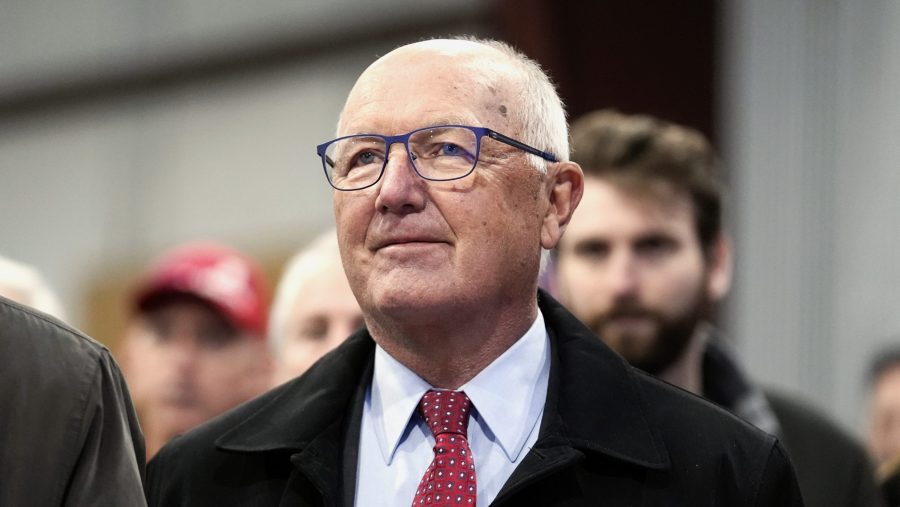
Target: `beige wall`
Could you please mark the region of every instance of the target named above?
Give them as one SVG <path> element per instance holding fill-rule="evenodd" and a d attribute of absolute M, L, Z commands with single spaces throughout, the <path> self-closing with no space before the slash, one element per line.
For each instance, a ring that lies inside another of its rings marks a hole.
<path fill-rule="evenodd" d="M 271 65 L 165 85 L 136 86 L 124 93 L 64 101 L 61 107 L 46 107 L 23 114 L 0 113 L 0 254 L 36 265 L 59 291 L 74 324 L 103 333 L 92 297 L 107 299 L 139 265 L 175 243 L 198 238 L 219 239 L 264 259 L 280 258 L 332 223 L 331 194 L 315 152 L 315 145 L 333 137 L 337 114 L 357 75 L 380 53 L 430 33 L 411 33 L 409 26 L 441 27 L 437 33 L 453 33 L 472 29 L 452 24 L 463 11 L 475 19 L 485 6 L 480 1 L 396 0 L 375 3 L 344 0 L 288 2 L 250 2 L 195 0 L 159 2 L 104 0 L 70 3 L 15 0 L 0 5 L 0 103 L 47 89 L 72 87 L 182 65 L 287 44 L 315 47 L 327 39 L 342 43 L 338 51 L 317 50 Z M 403 35 L 392 38 L 391 26 L 401 27 Z"/>

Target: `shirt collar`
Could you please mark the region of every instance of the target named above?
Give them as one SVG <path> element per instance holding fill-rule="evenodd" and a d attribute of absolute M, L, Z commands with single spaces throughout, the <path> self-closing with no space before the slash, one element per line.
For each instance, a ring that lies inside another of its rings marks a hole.
<path fill-rule="evenodd" d="M 524 447 L 526 440 L 539 422 L 546 398 L 550 366 L 549 339 L 542 314 L 538 311 L 536 320 L 522 338 L 461 388 L 468 395 L 476 409 L 477 414 L 494 435 L 510 461 L 516 461 Z"/>
<path fill-rule="evenodd" d="M 422 397 L 431 387 L 427 382 L 391 356 L 380 345 L 376 346 L 373 377 L 370 398 L 376 439 L 386 465 L 390 464 L 408 425 L 409 421 Z"/>
<path fill-rule="evenodd" d="M 549 341 L 542 313 L 538 310 L 537 317 L 527 332 L 508 349 L 460 389 L 466 392 L 475 408 L 473 412 L 494 435 L 510 461 L 516 461 L 521 453 L 528 437 L 539 422 L 546 397 L 550 368 Z M 409 422 L 421 398 L 432 386 L 378 346 L 376 350 L 374 370 L 370 401 L 375 424 L 375 435 L 385 463 L 390 464 L 401 441 L 410 426 Z"/>

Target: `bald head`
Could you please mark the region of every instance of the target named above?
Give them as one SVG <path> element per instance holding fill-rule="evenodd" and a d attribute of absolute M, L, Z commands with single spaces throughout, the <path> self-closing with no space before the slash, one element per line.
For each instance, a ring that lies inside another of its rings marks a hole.
<path fill-rule="evenodd" d="M 390 65 L 395 62 L 402 62 L 406 59 L 431 58 L 435 57 L 453 59 L 459 65 L 471 64 L 473 67 L 486 64 L 493 65 L 497 74 L 517 70 L 519 65 L 515 54 L 510 48 L 495 41 L 479 40 L 468 38 L 456 39 L 432 39 L 413 43 L 398 47 L 375 61 L 362 73 L 361 78 L 371 71 L 376 71 L 383 66 Z M 487 73 L 490 69 L 482 66 L 481 73 Z"/>
<path fill-rule="evenodd" d="M 413 90 L 423 81 L 444 90 L 448 97 L 476 104 L 478 118 L 465 120 L 461 118 L 436 118 L 439 123 L 461 123 L 492 128 L 511 136 L 516 136 L 525 143 L 553 153 L 561 160 L 568 160 L 568 133 L 564 109 L 553 84 L 538 64 L 505 43 L 471 38 L 433 39 L 401 46 L 378 59 L 364 71 L 349 94 L 338 124 L 338 136 L 366 132 L 365 126 L 356 125 L 348 117 L 348 112 L 355 114 L 368 108 L 377 108 L 386 102 L 405 99 L 414 108 Z M 544 161 L 529 154 L 529 160 L 535 168 L 544 169 Z M 434 110 L 442 109 L 441 104 L 434 104 Z"/>
<path fill-rule="evenodd" d="M 511 61 L 497 50 L 488 46 L 467 40 L 430 40 L 400 47 L 379 58 L 362 73 L 349 95 L 341 119 L 339 134 L 358 133 L 352 123 L 348 123 L 348 112 L 356 113 L 363 112 L 368 108 L 376 108 L 395 97 L 413 99 L 411 92 L 420 81 L 430 81 L 429 85 L 443 88 L 447 94 L 468 100 L 475 100 L 479 106 L 481 115 L 496 117 L 501 123 L 492 127 L 505 132 L 510 132 L 509 110 L 514 108 L 510 103 L 513 97 L 509 90 L 513 75 Z M 489 72 L 492 62 L 498 67 L 495 72 Z M 440 104 L 435 104 L 434 109 L 440 108 Z M 445 118 L 449 121 L 462 119 Z"/>

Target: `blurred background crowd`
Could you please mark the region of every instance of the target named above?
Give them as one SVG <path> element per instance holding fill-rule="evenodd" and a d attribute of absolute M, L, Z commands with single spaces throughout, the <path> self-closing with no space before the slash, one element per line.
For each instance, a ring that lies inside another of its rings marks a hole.
<path fill-rule="evenodd" d="M 507 40 L 541 63 L 557 83 L 572 120 L 602 107 L 650 115 L 698 130 L 716 147 L 725 184 L 724 220 L 735 246 L 733 286 L 716 310 L 714 319 L 745 369 L 760 384 L 799 396 L 868 445 L 876 462 L 891 464 L 900 440 L 900 352 L 900 312 L 898 308 L 900 233 L 900 142 L 900 4 L 891 0 L 791 2 L 614 2 L 530 0 L 425 0 L 254 2 L 92 0 L 75 3 L 11 0 L 0 4 L 0 253 L 0 292 L 61 317 L 112 348 L 124 369 L 151 453 L 173 435 L 299 373 L 362 323 L 342 271 L 332 228 L 331 194 L 314 146 L 334 137 L 335 119 L 356 76 L 370 61 L 402 43 L 433 36 L 465 33 Z"/>

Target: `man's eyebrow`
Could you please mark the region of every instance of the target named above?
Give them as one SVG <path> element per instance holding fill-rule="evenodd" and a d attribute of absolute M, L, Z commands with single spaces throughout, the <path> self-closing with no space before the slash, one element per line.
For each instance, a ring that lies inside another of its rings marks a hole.
<path fill-rule="evenodd" d="M 676 240 L 676 235 L 672 232 L 668 230 L 661 227 L 656 227 L 658 228 L 653 228 L 638 234 L 635 238 L 636 241 L 651 239 L 667 239 Z"/>
<path fill-rule="evenodd" d="M 581 247 L 585 247 L 601 245 L 607 245 L 611 242 L 606 238 L 592 236 L 590 237 L 580 238 L 571 242 L 571 246 L 575 249 L 577 249 Z"/>

